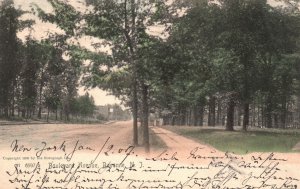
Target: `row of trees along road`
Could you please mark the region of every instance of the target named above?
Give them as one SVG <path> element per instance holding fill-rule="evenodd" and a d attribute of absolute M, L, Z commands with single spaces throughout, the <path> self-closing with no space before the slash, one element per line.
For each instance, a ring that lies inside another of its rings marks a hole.
<path fill-rule="evenodd" d="M 65 36 L 61 35 L 50 35 L 46 38 L 40 41 L 35 40 L 30 32 L 23 43 L 16 35 L 24 29 L 32 30 L 34 20 L 24 20 L 20 19 L 22 15 L 30 13 L 15 8 L 14 4 L 12 0 L 3 0 L 0 5 L 0 116 L 5 118 L 14 117 L 16 113 L 24 118 L 33 118 L 34 115 L 41 119 L 44 111 L 48 120 L 50 112 L 55 112 L 56 119 L 58 119 L 58 112 L 60 109 L 60 119 L 70 120 L 70 114 L 75 115 L 93 115 L 94 101 L 87 93 L 85 96 L 79 97 L 77 93 L 78 82 L 81 71 L 80 55 L 82 50 L 70 45 L 67 45 Z M 69 52 L 70 60 L 63 59 L 63 54 Z"/>
<path fill-rule="evenodd" d="M 75 9 L 72 5 L 65 1 L 53 0 L 47 0 L 53 6 L 53 12 L 48 13 L 36 5 L 35 10 L 42 21 L 54 23 L 65 32 L 64 35 L 54 35 L 50 40 L 50 48 L 63 52 L 67 52 L 71 58 L 69 61 L 53 61 L 52 57 L 61 58 L 61 56 L 49 56 L 49 61 L 42 61 L 44 65 L 53 66 L 57 62 L 65 62 L 59 66 L 71 66 L 68 70 L 79 77 L 80 70 L 84 72 L 82 82 L 89 87 L 99 87 L 109 91 L 121 99 L 131 108 L 133 116 L 133 143 L 138 145 L 137 128 L 138 116 L 141 120 L 143 131 L 143 143 L 149 151 L 149 138 L 148 123 L 149 113 L 153 113 L 163 117 L 165 124 L 178 125 L 203 125 L 206 119 L 208 125 L 212 126 L 221 124 L 226 125 L 226 130 L 234 130 L 234 124 L 241 125 L 245 131 L 249 125 L 264 127 L 277 127 L 284 128 L 292 126 L 299 126 L 299 68 L 299 47 L 298 49 L 300 19 L 297 1 L 282 0 L 278 2 L 280 6 L 271 5 L 265 0 L 220 0 L 216 1 L 200 0 L 171 1 L 157 0 L 87 0 L 82 5 L 88 8 L 84 11 Z M 94 46 L 111 48 L 111 53 L 91 52 L 83 48 L 66 45 L 67 38 L 89 36 L 100 42 Z M 163 34 L 153 35 L 148 30 L 163 28 Z M 71 90 L 66 92 L 66 100 L 75 91 Z M 82 61 L 89 61 L 89 66 L 83 66 Z M 69 78 L 64 71 L 63 78 Z"/>

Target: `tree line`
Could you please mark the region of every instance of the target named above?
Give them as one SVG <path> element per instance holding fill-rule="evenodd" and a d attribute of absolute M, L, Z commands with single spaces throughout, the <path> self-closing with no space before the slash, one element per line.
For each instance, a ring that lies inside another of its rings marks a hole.
<path fill-rule="evenodd" d="M 221 0 L 216 4 L 205 1 L 195 1 L 191 3 L 186 15 L 180 18 L 174 25 L 169 38 L 169 48 L 173 48 L 178 57 L 173 64 L 185 65 L 182 69 L 173 71 L 174 76 L 161 88 L 172 86 L 166 90 L 172 90 L 168 97 L 171 101 L 163 108 L 169 111 L 165 115 L 166 120 L 169 124 L 190 125 L 203 125 L 204 112 L 207 112 L 207 125 L 213 126 L 217 124 L 226 125 L 226 130 L 234 130 L 233 125 L 241 125 L 245 131 L 249 125 L 270 128 L 276 128 L 299 127 L 299 49 L 298 45 L 299 37 L 299 14 L 297 6 L 289 4 L 283 6 L 273 7 L 265 1 L 239 1 Z"/>
<path fill-rule="evenodd" d="M 50 35 L 45 39 L 38 41 L 29 33 L 26 37 L 25 41 L 21 41 L 17 36 L 18 32 L 24 29 L 32 30 L 33 20 L 21 20 L 20 17 L 28 12 L 16 9 L 12 0 L 4 0 L 0 5 L 0 86 L 0 116 L 7 118 L 17 117 L 27 118 L 42 118 L 42 113 L 44 113 L 48 121 L 49 117 L 49 112 L 55 112 L 55 119 L 65 120 L 70 121 L 70 115 L 76 116 L 80 115 L 85 116 L 93 115 L 94 106 L 95 106 L 93 98 L 87 94 L 83 96 L 78 96 L 77 90 L 79 83 L 79 79 L 81 72 L 80 62 L 74 46 L 66 45 L 64 36 L 54 35 Z M 66 61 L 63 57 L 68 51 L 70 58 Z"/>
<path fill-rule="evenodd" d="M 59 48 L 54 48 L 62 53 L 67 51 L 72 59 L 68 61 L 62 60 L 63 64 L 57 68 L 64 70 L 65 65 L 74 65 L 69 71 L 79 77 L 80 73 L 84 73 L 81 81 L 88 87 L 98 87 L 108 91 L 120 98 L 131 109 L 133 117 L 133 138 L 134 144 L 138 144 L 137 129 L 139 117 L 141 121 L 143 130 L 143 143 L 149 151 L 149 133 L 148 129 L 149 115 L 151 113 L 163 118 L 164 124 L 177 125 L 213 126 L 218 125 L 224 125 L 226 130 L 233 131 L 235 125 L 240 125 L 246 131 L 249 126 L 256 126 L 270 128 L 278 128 L 299 127 L 300 114 L 299 89 L 299 27 L 300 22 L 298 6 L 298 1 L 292 1 L 286 0 L 280 1 L 278 6 L 268 4 L 267 0 L 220 0 L 216 1 L 202 0 L 178 0 L 170 2 L 159 0 L 154 1 L 150 0 L 141 1 L 137 0 L 86 0 L 85 4 L 88 8 L 84 11 L 80 11 L 73 7 L 70 3 L 57 0 L 47 0 L 53 6 L 53 12 L 47 14 L 41 7 L 35 6 L 35 11 L 41 20 L 55 24 L 66 33 L 62 35 L 54 35 L 51 48 L 59 43 Z M 88 36 L 102 40 L 95 47 L 107 47 L 111 49 L 111 53 L 90 52 L 85 49 L 72 46 L 64 49 L 67 38 Z M 65 93 L 66 99 L 71 99 L 73 88 Z M 56 67 L 55 63 L 48 61 L 42 63 Z M 83 66 L 82 62 L 89 60 L 89 66 Z M 63 78 L 68 78 L 64 71 Z M 68 85 L 73 82 L 64 82 Z M 56 57 L 61 59 L 61 54 Z"/>

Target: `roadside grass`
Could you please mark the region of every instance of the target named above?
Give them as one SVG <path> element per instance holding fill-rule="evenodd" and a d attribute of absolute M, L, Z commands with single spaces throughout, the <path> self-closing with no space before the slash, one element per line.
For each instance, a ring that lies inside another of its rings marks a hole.
<path fill-rule="evenodd" d="M 161 138 L 157 135 L 150 129 L 149 131 L 150 143 L 151 147 L 155 149 L 166 149 L 167 147 L 167 146 Z"/>
<path fill-rule="evenodd" d="M 149 136 L 150 148 L 155 149 L 162 149 L 167 148 L 167 146 L 159 136 L 154 133 L 151 129 L 150 127 L 149 130 Z M 138 140 L 141 145 L 143 141 L 143 131 L 141 126 L 139 126 L 138 129 Z"/>
<path fill-rule="evenodd" d="M 293 148 L 300 140 L 300 130 L 289 130 L 273 129 L 269 130 L 263 129 L 251 129 L 246 132 L 238 130 L 232 132 L 224 131 L 224 128 L 205 128 L 193 127 L 171 126 L 167 126 L 162 128 L 164 128 L 172 131 L 176 133 L 198 141 L 198 142 L 207 144 L 221 151 L 226 152 L 231 152 L 237 154 L 244 154 L 254 152 L 279 152 L 283 153 L 294 152 Z"/>

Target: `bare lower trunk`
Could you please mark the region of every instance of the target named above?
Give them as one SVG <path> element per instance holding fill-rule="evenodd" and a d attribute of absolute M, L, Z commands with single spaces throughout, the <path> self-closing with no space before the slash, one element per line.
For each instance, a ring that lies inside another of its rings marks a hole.
<path fill-rule="evenodd" d="M 236 120 L 237 118 L 237 125 L 240 126 L 241 126 L 241 120 L 242 122 L 241 115 L 241 108 L 239 107 L 235 109 L 237 109 L 236 119 L 235 117 Z"/>
<path fill-rule="evenodd" d="M 5 118 L 9 118 L 9 109 L 7 105 L 6 105 L 4 109 L 4 114 Z"/>
<path fill-rule="evenodd" d="M 216 115 L 215 111 L 216 99 L 214 96 L 211 96 L 209 100 L 209 109 L 208 122 L 208 126 L 215 126 L 215 119 Z"/>
<path fill-rule="evenodd" d="M 44 74 L 42 71 L 42 78 L 40 83 L 39 92 L 39 105 L 38 114 L 38 118 L 41 119 L 42 107 L 42 93 L 44 84 L 43 79 Z"/>
<path fill-rule="evenodd" d="M 216 123 L 218 125 L 222 124 L 221 123 L 221 110 L 222 112 L 221 105 L 221 100 L 218 100 L 217 110 Z"/>
<path fill-rule="evenodd" d="M 12 98 L 11 112 L 11 116 L 14 117 L 15 115 L 15 89 L 14 89 L 11 91 L 13 92 L 12 95 L 11 100 Z M 15 83 L 14 81 L 14 86 L 13 87 L 15 88 Z"/>
<path fill-rule="evenodd" d="M 142 84 L 142 102 L 143 116 L 142 114 L 143 120 L 143 144 L 145 147 L 145 151 L 148 152 L 150 151 L 149 132 L 148 118 L 149 114 L 148 97 L 148 86 L 147 86 L 144 84 Z"/>
<path fill-rule="evenodd" d="M 63 112 L 61 108 L 60 110 L 60 120 L 64 119 L 63 118 Z"/>
<path fill-rule="evenodd" d="M 267 112 L 266 115 L 266 127 L 268 128 L 272 128 L 272 116 L 270 112 Z"/>
<path fill-rule="evenodd" d="M 49 117 L 50 111 L 48 107 L 47 118 L 47 122 L 49 122 Z"/>
<path fill-rule="evenodd" d="M 198 114 L 199 109 L 198 108 L 196 105 L 193 110 L 193 124 L 194 126 L 198 126 L 199 119 Z"/>
<path fill-rule="evenodd" d="M 228 131 L 232 131 L 234 130 L 233 126 L 234 128 L 234 113 L 235 103 L 233 97 L 230 97 L 228 104 L 227 111 L 227 117 L 226 130 Z"/>
<path fill-rule="evenodd" d="M 40 87 L 40 92 L 39 96 L 40 94 L 39 99 L 39 103 L 38 114 L 38 118 L 41 119 L 42 109 L 42 93 L 41 95 L 42 91 L 42 87 Z"/>
<path fill-rule="evenodd" d="M 199 112 L 200 110 L 199 115 L 199 126 L 203 126 L 204 124 L 204 107 L 202 106 L 200 106 Z"/>
<path fill-rule="evenodd" d="M 138 107 L 137 90 L 137 82 L 135 78 L 134 80 L 133 89 L 132 93 L 133 92 L 132 106 L 133 110 L 132 109 L 133 117 L 133 143 L 134 145 L 138 145 Z"/>
<path fill-rule="evenodd" d="M 255 103 L 253 103 L 252 106 L 251 111 L 252 109 L 251 118 L 251 124 L 252 128 L 254 126 L 256 126 L 256 110 Z"/>
<path fill-rule="evenodd" d="M 265 117 L 266 119 L 266 127 L 268 128 L 272 128 L 272 101 L 270 95 L 270 93 L 267 98 L 266 107 L 266 113 L 265 111 L 266 115 Z"/>
<path fill-rule="evenodd" d="M 276 113 L 274 116 L 274 128 L 278 128 L 278 115 Z"/>
<path fill-rule="evenodd" d="M 243 130 L 246 131 L 247 131 L 247 129 L 249 125 L 249 117 L 250 105 L 249 103 L 245 103 L 244 106 L 244 111 L 243 126 Z"/>
<path fill-rule="evenodd" d="M 22 118 L 26 118 L 26 111 L 24 107 L 22 110 Z"/>
<path fill-rule="evenodd" d="M 171 121 L 171 125 L 174 126 L 175 124 L 175 120 L 176 122 L 175 118 L 174 114 L 173 116 L 172 114 Z"/>
<path fill-rule="evenodd" d="M 281 121 L 281 128 L 286 128 L 286 113 L 284 110 L 281 114 L 280 118 L 281 117 L 281 119 L 280 119 Z"/>

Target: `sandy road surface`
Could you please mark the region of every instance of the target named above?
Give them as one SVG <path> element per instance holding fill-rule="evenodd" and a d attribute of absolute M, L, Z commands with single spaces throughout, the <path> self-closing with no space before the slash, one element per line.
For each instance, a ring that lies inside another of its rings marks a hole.
<path fill-rule="evenodd" d="M 199 143 L 193 140 L 187 138 L 183 136 L 177 134 L 168 130 L 164 129 L 160 127 L 152 127 L 153 132 L 162 139 L 168 148 L 168 151 L 173 152 L 181 152 L 177 155 L 180 156 L 189 157 L 189 154 L 192 152 L 190 151 L 197 148 L 200 153 L 201 151 L 201 155 L 206 155 L 213 154 L 216 156 L 221 156 L 223 153 L 208 145 Z M 189 160 L 186 158 L 180 158 L 182 159 Z"/>
<path fill-rule="evenodd" d="M 131 139 L 130 137 L 132 129 L 130 121 L 123 122 L 119 122 L 107 124 L 95 124 L 91 125 L 75 124 L 45 124 L 23 125 L 10 125 L 0 126 L 0 149 L 2 150 L 10 148 L 9 146 L 13 140 L 17 140 L 27 145 L 31 145 L 39 143 L 45 141 L 52 144 L 58 142 L 64 141 L 68 142 L 73 143 L 79 140 L 80 142 L 90 146 L 95 147 L 104 143 L 110 136 L 110 141 L 116 145 L 123 146 L 127 145 L 131 143 Z"/>

